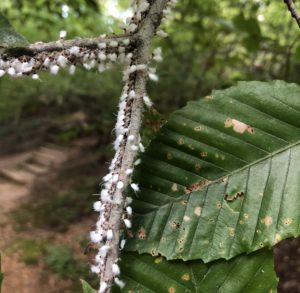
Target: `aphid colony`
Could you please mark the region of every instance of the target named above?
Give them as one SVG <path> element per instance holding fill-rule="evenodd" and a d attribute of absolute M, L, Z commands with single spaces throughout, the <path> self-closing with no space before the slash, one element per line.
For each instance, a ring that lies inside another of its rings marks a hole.
<path fill-rule="evenodd" d="M 104 268 L 107 255 L 114 248 L 111 244 L 116 236 L 119 240 L 119 234 L 117 236 L 113 233 L 119 233 L 120 228 L 110 221 L 111 212 L 115 205 L 120 205 L 121 210 L 123 207 L 123 215 L 122 219 L 124 228 L 130 229 L 132 225 L 131 221 L 132 209 L 130 206 L 131 198 L 127 198 L 124 202 L 122 195 L 126 186 L 130 179 L 133 169 L 129 168 L 122 170 L 123 157 L 127 147 L 133 154 L 139 151 L 144 151 L 144 148 L 140 141 L 140 137 L 135 137 L 131 132 L 130 127 L 132 103 L 136 97 L 135 88 L 135 80 L 136 72 L 142 70 L 147 70 L 147 65 L 135 65 L 131 64 L 124 70 L 124 79 L 126 82 L 120 100 L 116 126 L 115 131 L 116 135 L 116 139 L 114 143 L 114 148 L 116 152 L 109 169 L 110 171 L 103 179 L 103 188 L 100 193 L 100 200 L 94 203 L 94 209 L 100 213 L 96 225 L 96 229 L 90 233 L 91 240 L 96 243 L 99 249 L 95 258 L 95 262 L 91 268 L 92 272 L 100 274 Z M 111 271 L 114 277 L 114 281 L 118 286 L 123 287 L 124 285 L 123 281 L 119 279 L 120 270 L 118 266 L 118 256 L 112 264 Z M 109 282 L 105 280 L 101 279 L 99 292 L 105 292 Z M 130 186 L 136 192 L 140 191 L 137 183 L 131 183 Z M 121 239 L 118 249 L 123 249 L 126 239 Z"/>
<path fill-rule="evenodd" d="M 95 244 L 98 250 L 90 270 L 100 276 L 100 286 L 99 293 L 107 292 L 113 280 L 121 289 L 126 285 L 120 278 L 119 257 L 119 250 L 124 248 L 126 240 L 121 237 L 120 229 L 131 229 L 132 225 L 131 221 L 132 209 L 130 205 L 132 201 L 130 197 L 125 197 L 124 193 L 128 185 L 135 193 L 139 192 L 139 184 L 130 181 L 134 166 L 140 165 L 141 159 L 134 160 L 138 151 L 145 152 L 139 136 L 132 126 L 132 109 L 134 101 L 139 97 L 147 107 L 152 107 L 152 102 L 146 93 L 136 94 L 136 77 L 139 72 L 147 73 L 149 78 L 158 81 L 155 68 L 151 68 L 146 64 L 138 64 L 136 52 L 139 46 L 133 36 L 139 33 L 139 29 L 151 6 L 156 1 L 134 0 L 133 7 L 133 16 L 127 20 L 123 28 L 127 36 L 108 38 L 105 35 L 101 36 L 101 40 L 92 46 L 69 46 L 62 49 L 44 51 L 36 54 L 14 57 L 4 54 L 0 55 L 0 77 L 7 75 L 12 77 L 31 76 L 35 80 L 39 80 L 38 71 L 48 71 L 52 74 L 57 74 L 62 69 L 67 69 L 70 74 L 75 74 L 77 64 L 88 70 L 97 68 L 99 72 L 103 72 L 116 62 L 127 64 L 122 76 L 125 83 L 120 100 L 115 130 L 116 138 L 114 142 L 115 155 L 109 167 L 109 172 L 103 179 L 103 188 L 99 194 L 100 198 L 93 205 L 95 211 L 99 213 L 99 217 L 97 221 L 95 230 L 90 232 L 91 241 Z M 177 0 L 169 0 L 160 17 L 162 23 L 172 18 L 171 8 L 176 5 Z M 158 62 L 162 61 L 161 48 L 156 48 L 152 54 L 152 60 Z M 112 220 L 110 216 L 116 208 L 123 211 L 123 217 Z M 63 48 L 66 31 L 61 31 L 59 43 Z M 157 30 L 155 35 L 166 38 L 167 34 L 162 30 Z M 124 163 L 126 151 L 131 159 L 128 164 Z M 124 222 L 121 226 L 120 221 Z"/>
<path fill-rule="evenodd" d="M 26 75 L 32 75 L 33 80 L 39 78 L 37 72 L 41 70 L 45 71 L 49 70 L 51 74 L 57 74 L 61 68 L 68 69 L 70 74 L 74 74 L 76 69 L 76 65 L 82 64 L 85 69 L 89 70 L 95 68 L 97 68 L 99 72 L 103 72 L 110 67 L 113 62 L 125 63 L 130 62 L 133 55 L 131 52 L 129 39 L 124 38 L 123 40 L 119 41 L 114 40 L 102 42 L 99 42 L 98 45 L 93 48 L 74 46 L 59 52 L 56 51 L 52 52 L 42 52 L 32 57 L 32 56 L 25 55 L 17 58 L 11 58 L 5 55 L 0 56 L 0 77 L 6 74 L 12 77 L 20 77 Z"/>

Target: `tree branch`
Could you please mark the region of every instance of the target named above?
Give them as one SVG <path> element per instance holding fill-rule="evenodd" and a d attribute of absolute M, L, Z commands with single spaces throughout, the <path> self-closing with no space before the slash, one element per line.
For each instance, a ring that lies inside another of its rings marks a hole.
<path fill-rule="evenodd" d="M 292 17 L 295 18 L 296 21 L 300 29 L 300 15 L 297 10 L 296 8 L 293 0 L 284 0 L 285 4 L 287 5 L 288 9 L 290 12 Z"/>
<path fill-rule="evenodd" d="M 134 161 L 140 145 L 140 139 L 139 134 L 142 122 L 143 104 L 143 99 L 146 94 L 146 84 L 148 75 L 147 66 L 151 58 L 150 48 L 151 42 L 162 19 L 164 10 L 170 1 L 166 0 L 153 0 L 149 10 L 144 16 L 138 26 L 137 39 L 137 48 L 129 66 L 124 73 L 126 83 L 120 101 L 118 117 L 116 128 L 116 139 L 115 143 L 116 153 L 114 158 L 110 167 L 110 173 L 104 177 L 104 188 L 101 192 L 101 198 L 99 202 L 95 203 L 95 209 L 100 211 L 100 215 L 96 226 L 96 230 L 91 233 L 91 238 L 98 242 L 99 251 L 96 257 L 96 265 L 91 268 L 100 275 L 100 293 L 106 292 L 110 292 L 114 280 L 119 286 L 123 286 L 122 281 L 118 278 L 119 270 L 118 266 L 121 234 L 123 225 L 122 218 L 123 217 L 126 228 L 131 229 L 130 215 L 131 217 L 131 209 L 128 205 L 125 193 L 131 182 L 131 174 L 134 167 Z M 138 190 L 138 185 L 131 184 L 132 188 L 136 191 Z"/>
<path fill-rule="evenodd" d="M 125 34 L 127 35 L 122 35 L 102 36 L 95 38 L 78 38 L 70 40 L 65 40 L 63 39 L 47 43 L 39 42 L 32 44 L 27 47 L 23 48 L 8 50 L 10 53 L 16 57 L 19 57 L 23 55 L 34 56 L 40 53 L 47 52 L 55 52 L 53 51 L 60 52 L 69 49 L 75 46 L 88 49 L 96 49 L 99 43 L 105 43 L 108 47 L 110 42 L 114 41 L 121 42 L 128 38 L 132 39 L 133 35 L 129 34 Z"/>
<path fill-rule="evenodd" d="M 6 50 L 4 54 L 0 55 L 0 77 L 7 74 L 13 77 L 21 77 L 25 75 L 33 75 L 33 79 L 38 79 L 37 72 L 49 70 L 56 75 L 60 68 L 68 67 L 71 74 L 74 73 L 75 65 L 80 64 L 89 70 L 97 65 L 100 72 L 104 71 L 110 63 L 127 61 L 126 59 L 130 58 L 136 47 L 136 34 L 129 35 L 105 37 L 86 39 L 63 40 L 47 43 L 39 43 L 33 44 L 28 47 L 24 48 Z"/>

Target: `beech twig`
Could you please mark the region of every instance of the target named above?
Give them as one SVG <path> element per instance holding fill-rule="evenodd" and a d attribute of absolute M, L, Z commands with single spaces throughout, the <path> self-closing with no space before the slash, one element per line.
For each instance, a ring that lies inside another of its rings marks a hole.
<path fill-rule="evenodd" d="M 292 17 L 296 20 L 299 27 L 300 29 L 300 15 L 297 10 L 296 8 L 293 0 L 284 0 L 284 2 L 285 2 L 287 6 L 289 11 L 290 11 Z"/>

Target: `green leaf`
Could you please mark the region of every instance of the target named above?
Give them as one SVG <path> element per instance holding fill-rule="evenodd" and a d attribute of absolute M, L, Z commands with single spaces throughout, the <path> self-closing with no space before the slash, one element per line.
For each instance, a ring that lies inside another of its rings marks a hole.
<path fill-rule="evenodd" d="M 1 12 L 0 13 L 0 48 L 15 48 L 26 47 L 28 44 L 27 40 L 22 36 L 18 34 Z"/>
<path fill-rule="evenodd" d="M 82 285 L 83 291 L 85 293 L 96 293 L 97 291 L 90 286 L 86 281 L 81 279 L 81 281 L 80 279 Z"/>
<path fill-rule="evenodd" d="M 261 34 L 259 23 L 256 18 L 252 17 L 253 18 L 244 18 L 246 17 L 242 14 L 240 14 L 234 18 L 233 21 L 234 24 L 236 28 L 242 32 L 249 33 L 247 34 L 253 35 L 260 36 Z"/>
<path fill-rule="evenodd" d="M 162 257 L 152 257 L 149 255 L 140 255 L 132 253 L 123 254 L 121 264 L 122 278 L 125 282 L 126 286 L 122 290 L 115 288 L 113 292 L 136 292 L 151 293 L 149 292 L 162 293 L 166 292 L 173 293 L 190 292 L 207 293 L 211 292 L 234 293 L 265 293 L 276 292 L 271 289 L 276 288 L 277 282 L 276 275 L 274 271 L 272 252 L 266 249 L 247 255 L 241 255 L 229 261 L 217 261 L 206 264 L 200 261 L 190 261 L 186 262 L 180 261 L 167 261 Z"/>
<path fill-rule="evenodd" d="M 163 127 L 160 134 L 150 145 L 146 152 L 142 156 L 142 163 L 134 177 L 134 182 L 139 182 L 141 191 L 134 199 L 133 205 L 135 212 L 134 225 L 126 250 L 143 253 L 160 254 L 169 259 L 201 259 L 205 262 L 221 258 L 229 259 L 244 252 L 249 253 L 266 246 L 271 247 L 282 239 L 299 235 L 300 205 L 299 197 L 300 189 L 300 86 L 279 81 L 269 83 L 257 82 L 241 82 L 237 85 L 226 90 L 214 91 L 212 95 L 198 101 L 190 102 L 187 106 L 171 115 L 169 122 Z"/>

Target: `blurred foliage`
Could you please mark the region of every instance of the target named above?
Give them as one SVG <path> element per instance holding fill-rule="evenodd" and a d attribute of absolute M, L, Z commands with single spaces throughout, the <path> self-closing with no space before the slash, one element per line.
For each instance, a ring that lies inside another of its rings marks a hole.
<path fill-rule="evenodd" d="M 188 101 L 205 95 L 213 89 L 223 88 L 233 84 L 239 80 L 259 80 L 282 79 L 299 82 L 300 58 L 300 39 L 299 30 L 287 11 L 283 1 L 255 0 L 226 0 L 222 1 L 212 0 L 181 0 L 178 5 L 174 14 L 175 19 L 167 25 L 170 38 L 155 41 L 155 45 L 163 46 L 164 60 L 158 67 L 159 83 L 149 82 L 149 94 L 155 102 L 159 112 L 166 114 L 183 105 Z M 48 73 L 41 75 L 42 82 L 28 80 L 12 80 L 5 78 L 0 80 L 1 95 L 0 106 L 0 133 L 7 133 L 2 129 L 12 125 L 17 128 L 37 117 L 47 117 L 51 119 L 80 110 L 85 112 L 88 118 L 88 134 L 92 133 L 101 136 L 110 136 L 114 123 L 117 101 L 121 88 L 121 69 L 117 67 L 101 76 L 97 73 L 80 70 L 73 76 L 63 73 L 52 77 Z M 114 16 L 112 5 L 117 6 L 120 14 L 125 11 L 129 1 L 65 0 L 54 1 L 44 0 L 33 1 L 27 0 L 1 0 L 0 9 L 19 32 L 32 42 L 55 40 L 61 29 L 66 29 L 69 37 L 98 35 L 104 32 L 109 32 L 109 26 L 116 28 L 118 22 Z M 73 129 L 59 134 L 59 140 L 68 141 L 79 135 L 80 131 Z M 13 128 L 8 133 L 14 133 Z"/>
<path fill-rule="evenodd" d="M 74 280 L 73 287 L 71 292 L 82 292 L 79 279 L 81 277 L 85 279 L 90 283 L 95 286 L 96 286 L 98 282 L 97 277 L 89 272 L 89 264 L 83 261 L 76 260 L 74 257 L 73 252 L 68 246 L 58 245 L 47 246 L 46 254 L 44 260 L 46 265 L 48 269 L 57 274 L 62 278 L 66 278 Z"/>
<path fill-rule="evenodd" d="M 9 251 L 10 252 L 20 251 L 20 261 L 21 261 L 28 265 L 34 265 L 38 264 L 40 257 L 45 251 L 46 246 L 46 242 L 42 240 L 34 239 L 18 239 L 10 246 Z"/>
<path fill-rule="evenodd" d="M 29 202 L 24 204 L 18 209 L 13 212 L 12 216 L 17 230 L 21 230 L 32 227 L 37 228 L 50 229 L 59 232 L 63 232 L 67 230 L 70 224 L 78 222 L 83 218 L 89 216 L 91 213 L 91 207 L 94 200 L 93 196 L 91 195 L 96 188 L 94 177 L 89 180 L 85 179 L 86 180 L 76 185 L 67 192 L 50 194 L 45 191 L 42 198 L 37 199 L 33 202 Z"/>

